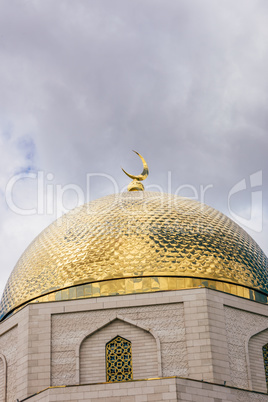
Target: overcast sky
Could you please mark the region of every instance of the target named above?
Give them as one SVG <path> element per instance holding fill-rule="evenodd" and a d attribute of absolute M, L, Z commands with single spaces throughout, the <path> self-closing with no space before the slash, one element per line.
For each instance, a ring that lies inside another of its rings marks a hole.
<path fill-rule="evenodd" d="M 141 161 L 131 150 L 138 150 L 149 165 L 150 174 L 144 184 L 147 189 L 169 191 L 200 200 L 223 212 L 242 225 L 267 254 L 268 217 L 267 212 L 268 158 L 268 0 L 6 0 L 0 0 L 0 217 L 1 221 L 0 232 L 0 295 L 17 260 L 32 240 L 63 211 L 74 207 L 79 203 L 120 190 L 130 182 L 121 170 L 121 166 L 132 174 L 139 174 L 142 169 Z M 97 174 L 87 182 L 88 174 Z"/>

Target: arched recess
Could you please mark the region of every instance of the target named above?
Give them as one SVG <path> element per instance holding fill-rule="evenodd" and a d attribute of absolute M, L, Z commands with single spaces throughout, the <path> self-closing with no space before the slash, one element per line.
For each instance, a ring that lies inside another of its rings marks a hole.
<path fill-rule="evenodd" d="M 130 341 L 132 346 L 133 379 L 140 379 L 151 378 L 161 376 L 161 369 L 160 346 L 159 340 L 150 331 L 140 327 L 135 323 L 118 316 L 118 317 L 104 325 L 83 339 L 80 344 L 77 354 L 78 361 L 77 366 L 78 371 L 77 376 L 78 383 L 83 384 L 102 382 L 106 382 L 106 344 L 118 335 Z"/>
<path fill-rule="evenodd" d="M 249 363 L 250 371 L 250 376 L 252 388 L 253 391 L 267 392 L 267 385 L 265 369 L 264 360 L 263 346 L 268 345 L 268 329 L 266 329 L 254 335 L 249 339 L 248 346 Z"/>
<path fill-rule="evenodd" d="M 0 352 L 0 401 L 6 402 L 6 389 L 7 367 L 6 360 L 4 356 Z"/>

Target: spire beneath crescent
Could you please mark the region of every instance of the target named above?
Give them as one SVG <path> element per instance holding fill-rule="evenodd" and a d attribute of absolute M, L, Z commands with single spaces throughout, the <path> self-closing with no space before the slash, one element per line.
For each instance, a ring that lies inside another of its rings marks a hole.
<path fill-rule="evenodd" d="M 129 177 L 132 179 L 133 179 L 131 183 L 129 183 L 128 187 L 128 191 L 144 191 L 144 187 L 142 183 L 140 182 L 142 181 L 147 178 L 147 177 L 149 173 L 148 166 L 144 158 L 137 152 L 133 150 L 141 159 L 143 163 L 143 170 L 141 174 L 139 175 L 132 175 L 128 173 L 122 168 L 123 172 Z"/>

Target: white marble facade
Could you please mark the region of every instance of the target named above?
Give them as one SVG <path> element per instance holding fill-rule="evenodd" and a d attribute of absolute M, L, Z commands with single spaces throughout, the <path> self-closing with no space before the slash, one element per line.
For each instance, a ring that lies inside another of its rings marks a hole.
<path fill-rule="evenodd" d="M 0 324 L 0 401 L 6 402 L 21 401 L 29 397 L 28 401 L 132 401 L 168 400 L 173 401 L 268 401 L 267 389 L 262 352 L 262 346 L 268 342 L 268 306 L 252 301 L 208 289 L 197 289 L 122 296 L 116 296 L 77 300 L 29 304 Z M 106 383 L 105 344 L 118 334 L 132 342 L 133 374 L 133 381 L 126 383 Z"/>

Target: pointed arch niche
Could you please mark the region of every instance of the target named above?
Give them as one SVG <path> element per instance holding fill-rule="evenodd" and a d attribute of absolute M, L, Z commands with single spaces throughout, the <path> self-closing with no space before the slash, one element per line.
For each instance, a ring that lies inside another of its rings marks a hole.
<path fill-rule="evenodd" d="M 268 344 L 268 329 L 266 329 L 250 337 L 248 344 L 249 363 L 250 369 L 250 373 L 249 373 L 251 381 L 252 389 L 256 391 L 267 393 L 268 387 L 268 379 L 267 354 L 264 347 Z"/>
<path fill-rule="evenodd" d="M 1 401 L 5 402 L 6 400 L 6 374 L 7 366 L 5 357 L 0 352 L 0 401 L 3 402 Z"/>
<path fill-rule="evenodd" d="M 131 342 L 132 364 L 132 372 L 133 380 L 138 379 L 153 378 L 161 376 L 161 366 L 160 343 L 151 331 L 142 328 L 135 323 L 120 317 L 117 317 L 89 335 L 81 341 L 77 354 L 77 382 L 81 384 L 85 384 L 103 382 L 107 382 L 107 366 L 106 345 L 112 340 L 118 336 Z"/>

